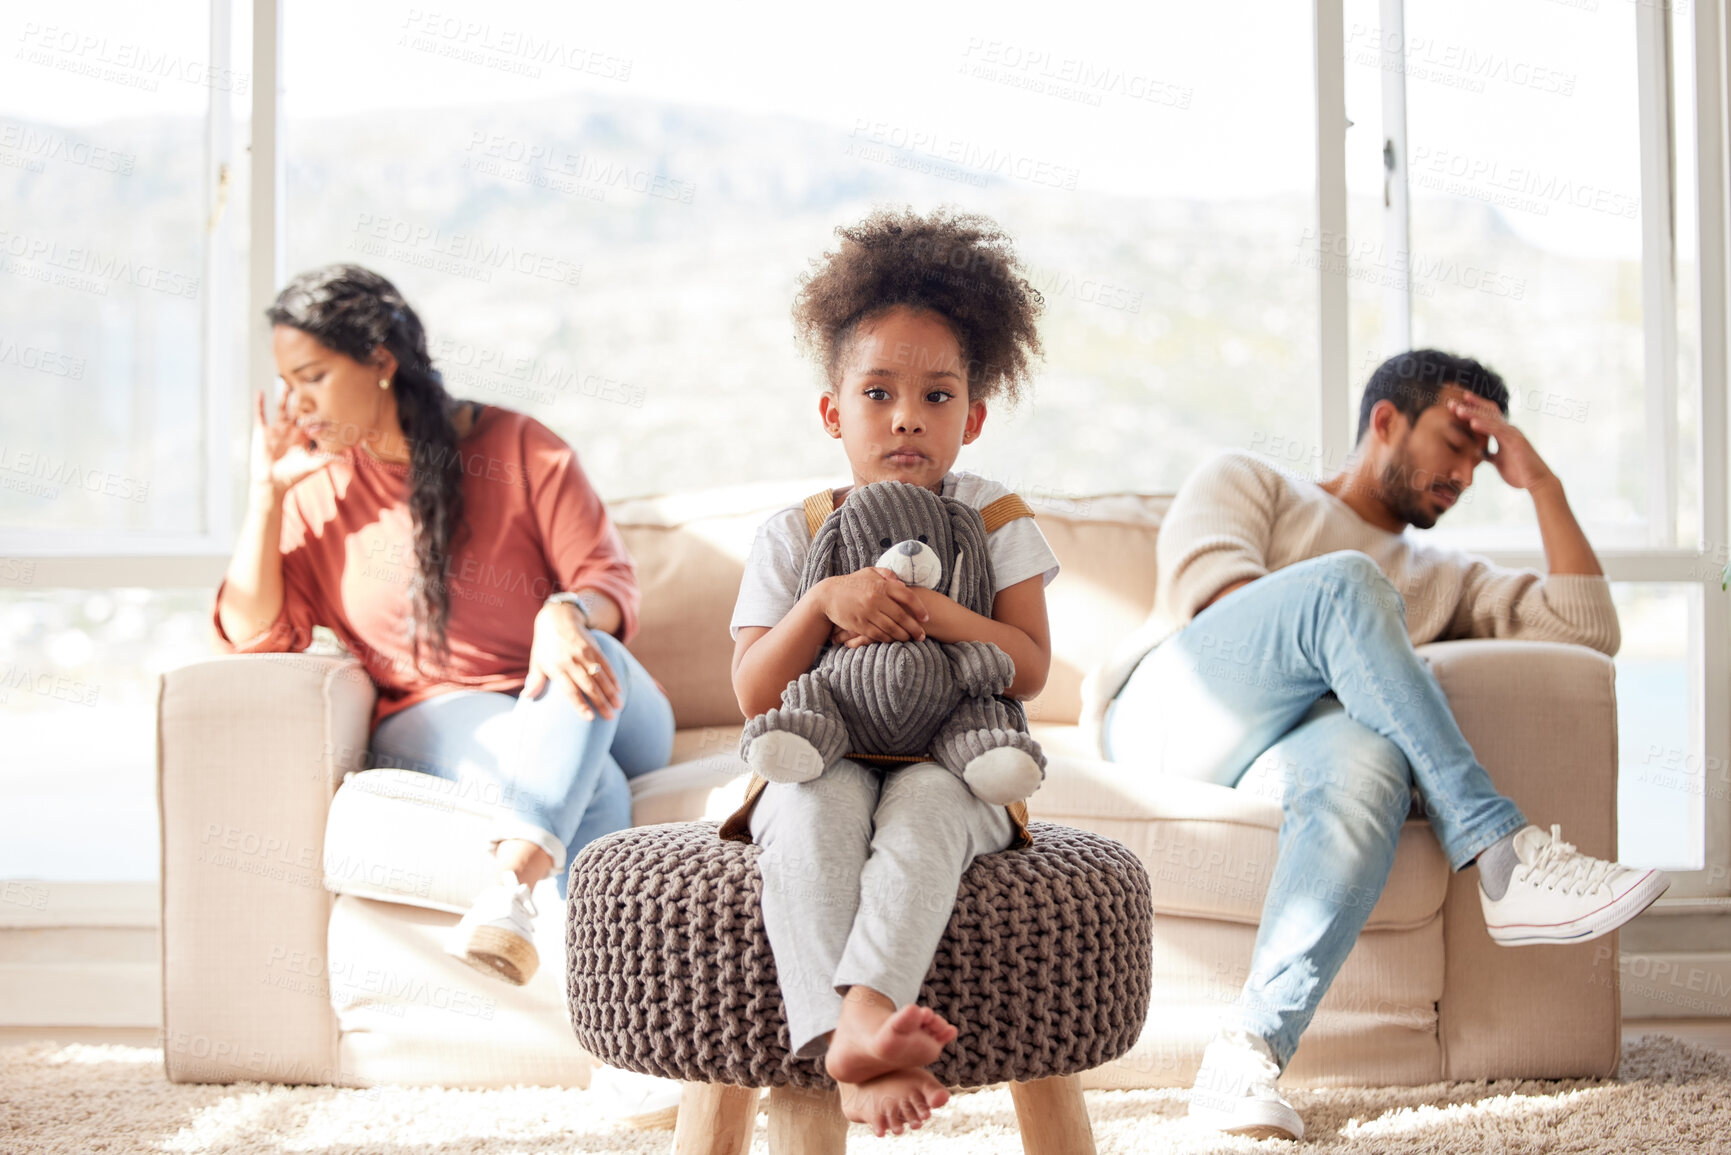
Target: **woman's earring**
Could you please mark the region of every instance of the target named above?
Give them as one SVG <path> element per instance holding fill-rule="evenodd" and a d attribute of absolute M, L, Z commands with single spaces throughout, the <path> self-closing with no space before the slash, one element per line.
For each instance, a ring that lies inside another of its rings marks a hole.
<path fill-rule="evenodd" d="M 381 378 L 378 383 L 381 390 L 387 390 L 390 385 L 390 378 Z"/>

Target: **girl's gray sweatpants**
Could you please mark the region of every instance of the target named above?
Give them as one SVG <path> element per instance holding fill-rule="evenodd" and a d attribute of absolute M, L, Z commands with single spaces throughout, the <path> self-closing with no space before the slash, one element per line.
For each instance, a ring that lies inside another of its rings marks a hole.
<path fill-rule="evenodd" d="M 1015 834 L 1005 807 L 979 801 L 959 778 L 934 762 L 917 763 L 882 772 L 845 758 L 812 781 L 800 784 L 770 783 L 751 813 L 750 834 L 760 848 L 765 927 L 776 963 L 793 1047 L 801 1057 L 821 1056 L 838 1021 L 846 988 L 860 984 L 890 997 L 899 1009 L 915 1001 L 954 906 L 960 877 L 977 855 L 1007 849 Z"/>

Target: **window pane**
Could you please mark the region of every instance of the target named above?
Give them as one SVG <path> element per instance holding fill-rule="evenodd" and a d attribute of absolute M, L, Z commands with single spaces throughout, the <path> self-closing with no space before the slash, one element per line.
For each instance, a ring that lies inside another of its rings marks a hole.
<path fill-rule="evenodd" d="M 164 0 L 146 5 L 81 1 L 8 7 L 6 64 L 0 74 L 0 332 L 0 388 L 8 406 L 0 444 L 0 527 L 201 531 L 204 446 L 200 311 L 204 287 L 204 118 L 209 94 L 246 81 L 209 64 L 208 0 Z"/>
<path fill-rule="evenodd" d="M 1477 356 L 1504 376 L 1512 393 L 1511 416 L 1564 479 L 1578 514 L 1597 545 L 1646 546 L 1649 459 L 1644 395 L 1640 162 L 1634 5 L 1511 5 L 1482 0 L 1409 0 L 1404 45 L 1412 212 L 1407 270 L 1412 284 L 1414 342 Z M 1440 528 L 1486 545 L 1537 544 L 1530 503 L 1484 469 L 1473 494 Z M 1348 70 L 1373 74 L 1381 69 L 1382 31 L 1372 21 L 1349 26 Z"/>
<path fill-rule="evenodd" d="M 211 657 L 210 590 L 0 590 L 0 728 L 8 738 L 0 776 L 0 878 L 43 878 L 61 880 L 153 880 L 159 868 L 155 791 L 155 719 L 158 675 L 166 669 Z M 28 572 L 7 576 L 28 580 Z"/>
<path fill-rule="evenodd" d="M 379 9 L 316 0 L 287 11 L 288 260 L 292 271 L 335 260 L 361 261 L 392 277 L 426 318 L 435 356 L 455 392 L 532 412 L 571 440 L 606 496 L 845 471 L 841 453 L 817 431 L 815 370 L 794 349 L 788 310 L 806 264 L 834 242 L 833 230 L 879 204 L 954 205 L 991 214 L 1013 234 L 1046 301 L 1045 359 L 1031 407 L 998 413 L 959 463 L 1032 490 L 1174 489 L 1206 452 L 1316 425 L 1316 272 L 1301 260 L 1315 213 L 1309 8 L 1266 0 L 1241 6 L 1100 6 L 1016 13 L 995 5 L 889 5 L 868 18 L 818 5 L 569 8 L 549 3 L 454 4 L 431 10 Z"/>
<path fill-rule="evenodd" d="M 1709 761 L 1704 753 L 1699 661 L 1696 650 L 1702 632 L 1700 586 L 1652 583 L 1614 583 L 1613 590 L 1622 629 L 1623 645 L 1616 658 L 1619 742 L 1619 859 L 1627 864 L 1696 871 L 1704 865 L 1704 794 L 1723 797 L 1729 781 L 1725 767 Z"/>

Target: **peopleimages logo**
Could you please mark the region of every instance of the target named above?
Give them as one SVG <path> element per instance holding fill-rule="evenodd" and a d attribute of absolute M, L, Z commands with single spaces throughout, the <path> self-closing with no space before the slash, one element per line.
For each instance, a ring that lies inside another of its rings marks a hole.
<path fill-rule="evenodd" d="M 105 295 L 107 284 L 122 283 L 194 300 L 200 291 L 200 279 L 150 263 L 103 251 L 87 244 L 71 245 L 52 238 L 0 229 L 0 257 L 5 271 L 46 281 L 55 273 L 76 278 L 80 283 L 72 286 Z M 26 261 L 31 265 L 13 266 L 11 260 Z"/>
<path fill-rule="evenodd" d="M 149 491 L 149 483 L 107 470 L 83 467 L 67 458 L 57 459 L 48 453 L 18 449 L 0 442 L 0 473 L 9 473 L 57 487 L 65 487 L 136 502 L 146 501 Z M 59 496 L 55 491 L 44 496 Z"/>
<path fill-rule="evenodd" d="M 1069 191 L 1077 189 L 1079 169 L 1018 152 L 1014 149 L 953 137 L 936 129 L 911 127 L 865 118 L 856 118 L 847 151 L 864 159 L 890 163 L 896 153 L 909 159 L 943 163 L 956 166 L 969 176 L 996 176 Z"/>
<path fill-rule="evenodd" d="M 1195 91 L 1191 87 L 1173 83 L 1147 71 L 1125 68 L 1005 41 L 970 37 L 963 53 L 963 74 L 1098 107 L 1106 94 L 1183 110 L 1189 108 Z"/>
<path fill-rule="evenodd" d="M 1421 187 L 1546 216 L 1553 205 L 1564 205 L 1632 220 L 1639 215 L 1640 198 L 1527 165 L 1508 165 L 1496 159 L 1419 145 L 1413 149 L 1408 166 L 1413 182 Z"/>
<path fill-rule="evenodd" d="M 576 286 L 581 280 L 584 265 L 558 256 L 472 233 L 458 232 L 411 220 L 362 212 L 357 214 L 350 246 L 376 256 L 383 256 L 481 280 L 490 280 L 493 271 L 504 270 L 557 283 Z"/>
<path fill-rule="evenodd" d="M 22 667 L 10 662 L 0 663 L 0 701 L 6 700 L 10 692 L 19 691 L 78 705 L 95 706 L 102 688 L 68 676 Z"/>
<path fill-rule="evenodd" d="M 161 81 L 177 82 L 244 95 L 250 90 L 250 74 L 220 67 L 182 53 L 71 28 L 41 25 L 34 21 L 26 21 L 19 37 L 22 45 L 15 58 L 46 67 L 151 92 L 159 91 Z"/>
<path fill-rule="evenodd" d="M 406 12 L 398 42 L 399 46 L 513 74 L 540 78 L 544 69 L 587 74 L 604 80 L 629 82 L 633 66 L 633 60 L 584 45 L 572 44 L 527 28 L 519 28 L 411 7 Z"/>
<path fill-rule="evenodd" d="M 10 364 L 34 371 L 80 381 L 84 376 L 87 359 L 66 353 L 53 351 L 34 344 L 23 343 L 16 339 L 0 335 L 0 365 Z"/>
<path fill-rule="evenodd" d="M 626 190 L 649 197 L 689 204 L 694 199 L 695 186 L 689 182 L 581 151 L 573 152 L 557 141 L 535 141 L 472 130 L 463 165 L 470 170 L 536 185 L 548 183 L 538 178 L 548 178 L 559 191 L 567 191 L 557 182 L 568 177 L 572 186 L 592 186 L 598 190 Z"/>
<path fill-rule="evenodd" d="M 135 154 L 112 149 L 54 131 L 16 123 L 0 123 L 0 153 L 10 153 L 34 162 L 54 161 L 103 172 L 127 175 L 133 172 L 136 162 Z"/>

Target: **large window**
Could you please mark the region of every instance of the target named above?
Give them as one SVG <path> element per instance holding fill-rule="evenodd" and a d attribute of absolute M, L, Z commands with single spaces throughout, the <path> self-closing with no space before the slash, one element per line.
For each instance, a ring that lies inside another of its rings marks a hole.
<path fill-rule="evenodd" d="M 78 1 L 0 15 L 15 50 L 0 80 L 0 381 L 10 402 L 0 441 L 0 645 L 18 686 L 0 705 L 13 751 L 4 773 L 0 876 L 152 877 L 150 678 L 196 654 L 237 516 L 250 394 L 276 385 L 257 350 L 259 285 L 333 260 L 368 264 L 394 279 L 426 319 L 435 358 L 455 393 L 532 412 L 572 442 L 608 498 L 762 479 L 840 475 L 843 459 L 815 425 L 816 373 L 795 348 L 788 308 L 807 264 L 874 205 L 955 206 L 992 215 L 1013 235 L 1046 304 L 1045 357 L 1028 404 L 999 410 L 962 465 L 1046 495 L 1174 490 L 1203 456 L 1221 447 L 1251 448 L 1321 476 L 1341 467 L 1364 378 L 1386 353 L 1428 343 L 1480 355 L 1509 379 L 1516 420 L 1558 470 L 1613 579 L 1626 634 L 1619 658 L 1623 855 L 1694 873 L 1673 894 L 1731 894 L 1731 799 L 1710 777 L 1727 759 L 1729 602 L 1710 578 L 1726 555 L 1724 320 L 1702 308 L 1722 309 L 1722 230 L 1697 224 L 1696 191 L 1724 159 L 1716 112 L 1699 165 L 1693 6 L 1373 0 L 1047 9 L 895 3 L 864 16 L 808 5 L 571 8 L 542 1 L 386 6 L 298 0 L 254 37 L 251 3 Z M 1530 504 L 1486 468 L 1442 535 L 1513 564 L 1542 564 Z M 70 864 L 27 836 L 96 799 L 113 812 L 103 856 Z M 253 85 L 253 45 L 280 61 L 281 93 Z M 56 697 L 57 685 L 97 690 L 79 703 Z M 1340 46 L 1314 44 L 1314 28 L 1339 29 Z"/>
<path fill-rule="evenodd" d="M 1642 203 L 1635 9 L 1633 5 L 1551 6 L 1415 0 L 1404 5 L 1405 30 L 1385 28 L 1376 0 L 1350 4 L 1347 62 L 1355 236 L 1366 264 L 1388 274 L 1393 287 L 1355 280 L 1355 394 L 1375 363 L 1404 344 L 1441 347 L 1475 356 L 1500 372 L 1511 386 L 1511 415 L 1566 481 L 1576 514 L 1600 548 L 1671 542 L 1675 525 L 1648 527 L 1648 481 L 1664 469 L 1652 460 L 1644 353 L 1642 213 L 1668 209 Z M 1446 536 L 1472 546 L 1539 544 L 1529 501 L 1487 475 L 1440 529 Z M 1385 218 L 1392 208 L 1383 92 L 1390 79 L 1404 83 L 1408 239 L 1391 243 Z M 1410 338 L 1392 315 L 1410 301 Z"/>
<path fill-rule="evenodd" d="M 1694 43 L 1687 16 L 1658 5 L 1518 5 L 1430 0 L 1345 0 L 1348 236 L 1339 249 L 1348 280 L 1352 421 L 1364 379 L 1382 358 L 1403 348 L 1435 346 L 1476 356 L 1504 375 L 1511 392 L 1511 416 L 1565 481 L 1573 507 L 1606 564 L 1623 621 L 1624 647 L 1617 660 L 1622 767 L 1619 853 L 1626 860 L 1690 873 L 1725 855 L 1702 768 L 1717 764 L 1722 710 L 1708 711 L 1709 683 L 1723 686 L 1725 616 L 1700 547 L 1721 531 L 1703 528 L 1701 378 L 1695 223 Z M 1531 502 L 1486 468 L 1433 538 L 1518 564 L 1543 565 Z M 1675 894 L 1724 890 L 1722 869 L 1683 880 Z"/>
<path fill-rule="evenodd" d="M 210 593 L 233 532 L 230 517 L 244 446 L 229 399 L 239 380 L 240 316 L 235 290 L 245 253 L 233 224 L 246 213 L 247 182 L 226 130 L 251 105 L 247 25 L 231 25 L 227 5 L 191 0 L 136 5 L 117 1 L 9 6 L 0 17 L 0 34 L 9 46 L 0 84 L 0 416 L 0 730 L 6 738 L 0 788 L 0 877 L 148 881 L 158 872 L 154 771 L 156 675 L 207 654 Z"/>
<path fill-rule="evenodd" d="M 323 0 L 290 6 L 286 22 L 287 252 L 291 270 L 346 259 L 377 266 L 425 312 L 435 353 L 456 391 L 529 410 L 570 438 L 604 494 L 619 496 L 739 480 L 838 473 L 844 463 L 816 422 L 816 372 L 795 350 L 788 309 L 806 265 L 834 243 L 833 230 L 881 204 L 952 205 L 989 214 L 1012 233 L 1046 302 L 1046 363 L 1030 406 L 999 412 L 963 465 L 1017 483 L 1068 493 L 1174 489 L 1207 451 L 1277 428 L 1314 426 L 1317 412 L 1315 272 L 1292 258 L 1315 213 L 1314 119 L 1308 12 L 1276 0 L 1227 7 L 1094 5 L 1042 13 L 999 7 L 895 3 L 861 14 L 817 5 L 770 6 L 748 20 L 729 7 L 689 6 L 675 38 L 655 8 L 578 9 L 548 3 L 365 9 Z"/>
<path fill-rule="evenodd" d="M 0 234 L 0 386 L 7 398 L 6 431 L 0 451 L 0 518 L 10 530 L 203 529 L 200 300 L 203 293 L 202 144 L 204 86 L 169 60 L 204 57 L 207 17 L 200 0 L 179 0 L 150 15 L 136 7 L 15 21 L 0 114 L 0 179 L 6 211 Z"/>

